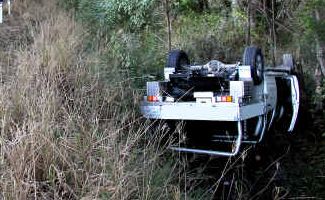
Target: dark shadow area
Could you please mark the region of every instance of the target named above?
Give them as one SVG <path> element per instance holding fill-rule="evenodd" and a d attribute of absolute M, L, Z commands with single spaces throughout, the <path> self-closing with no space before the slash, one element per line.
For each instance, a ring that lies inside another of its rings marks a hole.
<path fill-rule="evenodd" d="M 294 132 L 290 134 L 284 131 L 281 126 L 275 126 L 266 135 L 263 141 L 255 146 L 249 145 L 244 145 L 240 156 L 230 158 L 222 157 L 215 157 L 193 154 L 182 154 L 181 158 L 186 160 L 189 179 L 196 177 L 192 182 L 188 187 L 194 187 L 198 190 L 204 190 L 206 194 L 212 195 L 216 199 L 250 199 L 313 198 L 320 199 L 325 197 L 325 152 L 323 135 L 324 129 L 323 114 L 312 114 L 308 112 L 305 113 L 305 109 L 301 109 L 298 124 Z M 204 134 L 208 131 L 203 127 L 198 126 L 192 127 L 198 123 L 194 123 L 187 127 L 194 131 L 199 131 L 195 140 L 200 141 L 204 138 Z M 197 177 L 200 177 L 199 181 Z"/>

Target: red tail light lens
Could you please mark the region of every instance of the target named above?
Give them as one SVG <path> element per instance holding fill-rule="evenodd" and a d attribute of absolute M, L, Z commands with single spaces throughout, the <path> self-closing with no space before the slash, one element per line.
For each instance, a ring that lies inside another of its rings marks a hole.
<path fill-rule="evenodd" d="M 149 102 L 155 102 L 159 101 L 158 97 L 156 96 L 148 96 L 147 99 Z"/>

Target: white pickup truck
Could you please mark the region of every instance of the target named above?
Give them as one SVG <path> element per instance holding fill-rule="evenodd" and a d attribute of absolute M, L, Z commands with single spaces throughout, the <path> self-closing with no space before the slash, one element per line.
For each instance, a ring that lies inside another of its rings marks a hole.
<path fill-rule="evenodd" d="M 234 156 L 238 154 L 242 143 L 257 143 L 262 141 L 265 132 L 276 122 L 289 132 L 293 131 L 297 118 L 299 106 L 299 87 L 298 80 L 294 72 L 294 64 L 292 56 L 288 54 L 283 55 L 283 65 L 268 69 L 264 67 L 264 58 L 261 49 L 256 47 L 247 47 L 244 52 L 242 61 L 235 64 L 226 64 L 214 59 L 203 65 L 191 65 L 185 52 L 178 50 L 170 51 L 164 71 L 165 81 L 147 82 L 147 93 L 141 104 L 141 112 L 145 118 L 151 119 L 185 121 L 189 124 L 205 124 L 209 122 L 213 130 L 210 134 L 204 125 L 199 127 L 199 132 L 193 134 L 193 138 L 208 138 L 209 142 L 216 142 L 211 145 L 189 145 L 173 147 L 174 150 L 185 152 L 198 153 L 222 156 Z M 220 142 L 229 143 L 230 149 L 226 150 L 217 149 Z"/>

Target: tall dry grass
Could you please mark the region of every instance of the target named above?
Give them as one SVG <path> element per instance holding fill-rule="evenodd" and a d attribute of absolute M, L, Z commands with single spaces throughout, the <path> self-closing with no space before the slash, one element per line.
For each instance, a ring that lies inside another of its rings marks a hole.
<path fill-rule="evenodd" d="M 199 186 L 206 179 L 212 179 L 204 176 L 205 164 L 193 169 L 188 170 L 179 155 L 167 153 L 166 149 L 173 141 L 166 141 L 167 125 L 142 120 L 137 112 L 139 97 L 135 91 L 131 89 L 129 82 L 124 76 L 125 72 L 120 73 L 118 59 L 105 63 L 100 58 L 102 51 L 110 52 L 110 47 L 92 52 L 86 46 L 87 30 L 77 23 L 73 16 L 57 7 L 57 0 L 15 0 L 13 16 L 0 29 L 0 41 L 7 41 L 0 45 L 1 81 L 0 86 L 0 177 L 0 199 L 173 199 L 209 199 L 215 197 L 222 199 L 243 198 L 247 190 L 242 189 L 242 184 L 232 179 L 229 195 L 220 196 L 218 192 L 223 179 L 241 158 L 227 161 L 220 177 L 211 177 L 215 181 L 209 186 Z M 181 134 L 181 126 L 177 126 L 175 135 Z M 219 162 L 217 159 L 209 162 Z"/>
<path fill-rule="evenodd" d="M 112 84 L 104 84 L 100 78 L 99 71 L 94 70 L 93 66 L 100 65 L 96 53 L 85 53 L 83 44 L 87 32 L 75 22 L 73 16 L 59 9 L 55 0 L 36 0 L 32 1 L 16 0 L 13 14 L 19 16 L 28 36 L 29 40 L 20 40 L 20 44 L 9 50 L 14 60 L 10 64 L 1 62 L 2 73 L 3 81 L 0 87 L 0 114 L 1 124 L 0 147 L 0 185 L 1 199 L 152 199 L 179 199 L 181 195 L 179 181 L 184 178 L 180 175 L 178 163 L 168 156 L 161 156 L 169 144 L 163 145 L 159 144 L 164 131 L 164 126 L 160 127 L 152 134 L 152 123 L 142 121 L 136 112 L 138 96 L 128 86 L 127 81 L 117 74 L 112 77 Z"/>

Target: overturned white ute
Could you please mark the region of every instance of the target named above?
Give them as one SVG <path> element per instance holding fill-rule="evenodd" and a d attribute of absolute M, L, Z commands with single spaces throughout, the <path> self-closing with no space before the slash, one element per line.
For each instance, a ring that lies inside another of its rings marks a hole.
<path fill-rule="evenodd" d="M 265 68 L 263 55 L 260 48 L 254 47 L 247 47 L 244 52 L 242 61 L 235 64 L 226 64 L 217 60 L 213 60 L 203 65 L 191 65 L 185 52 L 178 50 L 169 52 L 166 66 L 164 70 L 165 81 L 147 82 L 147 93 L 141 105 L 141 111 L 144 117 L 151 119 L 156 119 L 170 121 L 184 121 L 189 125 L 188 133 L 189 143 L 175 147 L 173 149 L 179 151 L 224 156 L 234 156 L 238 154 L 243 143 L 257 143 L 262 141 L 265 132 L 275 123 L 290 133 L 294 128 L 298 113 L 299 105 L 299 87 L 298 80 L 294 72 L 295 67 L 292 56 L 288 54 L 284 55 L 282 65 L 271 68 Z"/>

